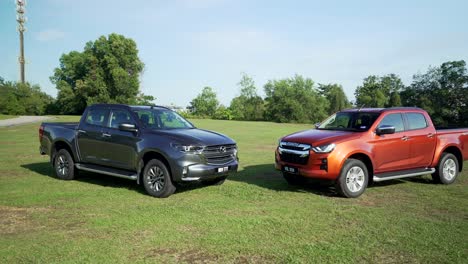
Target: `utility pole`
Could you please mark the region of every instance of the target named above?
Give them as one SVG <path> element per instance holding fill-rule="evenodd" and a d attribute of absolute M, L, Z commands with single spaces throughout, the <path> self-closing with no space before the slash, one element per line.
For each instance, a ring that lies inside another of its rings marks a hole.
<path fill-rule="evenodd" d="M 27 19 L 26 20 L 25 14 L 25 10 L 26 0 L 16 0 L 16 10 L 17 14 L 16 19 L 18 23 L 18 28 L 20 39 L 20 54 L 19 58 L 20 68 L 20 78 L 22 83 L 25 83 L 25 67 L 24 46 L 24 38 L 23 34 L 26 29 L 24 25 Z"/>

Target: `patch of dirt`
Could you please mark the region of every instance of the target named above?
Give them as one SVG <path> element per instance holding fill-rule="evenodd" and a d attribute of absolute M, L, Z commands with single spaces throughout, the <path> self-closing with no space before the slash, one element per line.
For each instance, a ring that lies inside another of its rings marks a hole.
<path fill-rule="evenodd" d="M 239 264 L 247 264 L 254 263 L 252 264 L 261 263 L 280 263 L 280 261 L 276 260 L 273 258 L 268 258 L 261 256 L 238 256 L 234 261 L 234 263 Z"/>
<path fill-rule="evenodd" d="M 160 257 L 171 258 L 178 263 L 182 262 L 183 263 L 218 263 L 220 258 L 216 255 L 193 249 L 184 251 L 180 251 L 176 249 L 164 248 L 157 249 L 152 249 L 145 255 L 145 259 L 160 259 Z"/>
<path fill-rule="evenodd" d="M 46 212 L 50 210 L 46 208 L 26 208 L 12 207 L 0 205 L 0 234 L 14 234 L 28 232 L 44 228 L 46 226 L 36 224 L 31 218 L 31 214 L 35 212 Z"/>

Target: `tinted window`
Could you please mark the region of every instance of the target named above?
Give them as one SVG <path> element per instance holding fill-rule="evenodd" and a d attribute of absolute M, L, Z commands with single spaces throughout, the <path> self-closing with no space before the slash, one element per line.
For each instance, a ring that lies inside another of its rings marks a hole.
<path fill-rule="evenodd" d="M 399 132 L 404 131 L 404 126 L 402 116 L 401 114 L 389 114 L 383 118 L 378 127 L 386 125 L 387 126 L 391 126 L 395 127 L 395 132 Z"/>
<path fill-rule="evenodd" d="M 120 124 L 124 123 L 128 123 L 133 124 L 130 114 L 127 110 L 122 110 L 118 109 L 116 110 L 112 110 L 110 125 L 111 128 L 118 128 Z"/>
<path fill-rule="evenodd" d="M 103 126 L 107 117 L 108 113 L 108 110 L 106 109 L 100 108 L 96 108 L 94 109 L 90 109 L 85 120 L 86 123 L 92 125 Z"/>
<path fill-rule="evenodd" d="M 417 129 L 427 128 L 427 123 L 425 118 L 423 114 L 417 113 L 407 113 L 406 115 L 408 123 L 409 128 L 410 130 Z"/>

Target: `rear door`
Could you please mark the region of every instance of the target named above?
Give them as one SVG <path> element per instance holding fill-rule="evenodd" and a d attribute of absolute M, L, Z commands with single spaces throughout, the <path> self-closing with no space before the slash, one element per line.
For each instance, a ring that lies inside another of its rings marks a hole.
<path fill-rule="evenodd" d="M 107 123 L 109 114 L 109 109 L 104 107 L 96 107 L 88 109 L 88 110 L 84 119 L 80 123 L 77 133 L 77 141 L 80 158 L 83 162 L 104 165 L 105 161 L 103 159 L 105 148 L 102 135 L 105 128 L 105 124 Z"/>
<path fill-rule="evenodd" d="M 410 152 L 409 161 L 413 169 L 414 168 L 424 168 L 429 167 L 432 162 L 435 150 L 436 144 L 436 136 L 435 129 L 431 126 L 429 124 L 424 115 L 424 114 L 416 112 L 409 112 L 404 114 L 407 127 L 408 131 L 407 134 L 409 138 L 408 141 L 410 144 Z"/>
<path fill-rule="evenodd" d="M 375 135 L 375 138 L 373 142 L 373 158 L 376 173 L 380 173 L 408 169 L 410 166 L 408 160 L 410 153 L 410 147 L 404 125 L 403 115 L 400 113 L 389 113 L 381 120 L 377 126 L 378 127 L 385 125 L 389 125 L 395 127 L 395 134 Z"/>
<path fill-rule="evenodd" d="M 110 119 L 104 132 L 106 138 L 103 144 L 105 148 L 106 165 L 112 167 L 129 170 L 133 170 L 136 168 L 135 163 L 137 155 L 137 144 L 140 140 L 139 133 L 119 130 L 119 124 L 126 123 L 137 125 L 137 123 L 127 109 L 117 108 L 111 108 Z"/>

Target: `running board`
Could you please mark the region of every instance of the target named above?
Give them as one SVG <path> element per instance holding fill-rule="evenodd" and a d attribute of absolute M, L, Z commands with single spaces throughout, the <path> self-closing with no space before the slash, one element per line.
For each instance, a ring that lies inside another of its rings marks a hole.
<path fill-rule="evenodd" d="M 419 176 L 429 174 L 431 174 L 435 172 L 435 169 L 433 168 L 429 168 L 431 169 L 426 169 L 422 171 L 415 171 L 410 173 L 406 173 L 397 175 L 386 174 L 389 176 L 385 176 L 385 174 L 378 175 L 374 175 L 373 180 L 375 182 L 379 182 L 389 180 L 404 178 L 411 177 Z"/>
<path fill-rule="evenodd" d="M 137 180 L 138 176 L 138 175 L 133 172 L 116 169 L 103 167 L 95 165 L 83 164 L 76 163 L 75 166 L 77 169 L 90 172 L 98 173 L 121 178 L 133 180 Z"/>

